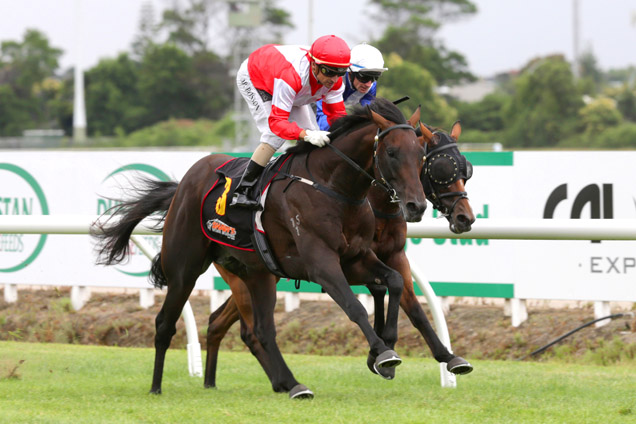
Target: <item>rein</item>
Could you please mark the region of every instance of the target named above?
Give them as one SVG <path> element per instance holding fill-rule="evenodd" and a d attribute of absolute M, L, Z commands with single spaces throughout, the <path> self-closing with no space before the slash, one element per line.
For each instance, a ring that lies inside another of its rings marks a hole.
<path fill-rule="evenodd" d="M 340 150 L 331 144 L 327 144 L 332 150 L 352 167 L 371 180 L 371 185 L 379 187 L 385 190 L 389 195 L 391 199 L 391 203 L 398 203 L 400 200 L 395 189 L 385 179 L 379 166 L 377 155 L 377 147 L 380 141 L 386 134 L 395 129 L 409 129 L 415 131 L 409 124 L 397 124 L 386 129 L 382 132 L 378 129 L 375 139 L 373 150 L 374 166 L 378 171 L 380 176 L 380 180 L 376 179 Z M 351 199 L 335 191 L 316 182 L 297 176 L 286 173 L 281 173 L 286 177 L 291 179 L 291 182 L 296 181 L 307 184 L 331 197 L 343 202 L 355 205 L 360 205 L 367 201 L 366 197 L 362 199 Z M 307 154 L 305 162 L 306 170 L 313 181 L 315 179 L 308 166 L 308 162 L 310 154 Z"/>
<path fill-rule="evenodd" d="M 377 155 L 377 147 L 380 141 L 386 134 L 395 129 L 406 129 L 415 130 L 408 124 L 398 124 L 388 128 L 381 132 L 380 132 L 379 128 L 374 140 L 373 150 L 374 166 L 377 170 L 380 176 L 379 180 L 375 178 L 341 151 L 331 144 L 327 145 L 338 155 L 354 168 L 371 180 L 371 185 L 382 188 L 389 194 L 391 203 L 399 203 L 400 201 L 396 191 L 388 182 L 384 177 L 379 165 Z"/>

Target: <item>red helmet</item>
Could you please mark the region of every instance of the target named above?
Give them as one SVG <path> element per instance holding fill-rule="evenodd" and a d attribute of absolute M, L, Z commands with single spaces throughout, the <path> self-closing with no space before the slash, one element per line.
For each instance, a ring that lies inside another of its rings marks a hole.
<path fill-rule="evenodd" d="M 322 64 L 333 67 L 342 68 L 350 67 L 350 48 L 344 40 L 334 35 L 327 35 L 316 39 L 309 50 L 309 54 L 312 60 L 318 64 Z"/>

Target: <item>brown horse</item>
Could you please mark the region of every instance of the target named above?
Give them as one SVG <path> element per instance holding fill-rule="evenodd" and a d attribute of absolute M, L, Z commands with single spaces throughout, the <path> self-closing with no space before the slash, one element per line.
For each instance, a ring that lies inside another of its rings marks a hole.
<path fill-rule="evenodd" d="M 372 248 L 379 259 L 402 275 L 404 284 L 400 305 L 416 328 L 420 331 L 437 361 L 446 363 L 449 371 L 455 374 L 466 374 L 472 371 L 472 365 L 464 359 L 449 352 L 435 333 L 415 294 L 409 263 L 404 248 L 406 241 L 407 226 L 399 205 L 392 201 L 391 193 L 373 185 L 367 195 L 375 216 L 375 232 Z M 426 162 L 421 174 L 421 181 L 428 199 L 432 201 L 434 207 L 448 219 L 450 229 L 456 233 L 468 232 L 475 219 L 465 191 L 465 183 L 472 175 L 472 166 L 459 151 L 456 143 L 461 133 L 461 127 L 458 121 L 453 125 L 450 135 L 441 131 L 432 132 L 425 125 L 419 128 L 422 132 L 422 141 L 426 146 Z M 266 355 L 251 332 L 252 324 L 251 302 L 247 288 L 240 278 L 220 266 L 215 266 L 221 276 L 231 287 L 232 295 L 225 303 L 210 315 L 207 339 L 207 354 L 205 380 L 205 387 L 215 387 L 217 359 L 221 341 L 229 329 L 237 320 L 241 320 L 241 337 L 269 375 Z M 376 285 L 367 285 L 374 299 L 375 313 L 374 328 L 377 334 L 382 334 L 384 329 L 384 303 L 385 289 Z M 368 365 L 370 370 L 388 379 L 393 379 L 395 368 L 378 368 L 374 366 L 374 358 L 369 354 Z"/>
<path fill-rule="evenodd" d="M 376 167 L 383 176 L 382 184 L 399 197 L 403 215 L 410 221 L 420 221 L 426 206 L 426 199 L 418 179 L 424 160 L 424 150 L 413 129 L 417 119 L 408 124 L 397 107 L 385 99 L 379 99 L 366 109 L 360 109 L 339 120 L 332 130 L 331 148 L 318 149 L 301 142 L 290 154 L 289 178 L 271 181 L 261 219 L 275 257 L 285 275 L 291 278 L 313 281 L 319 284 L 360 328 L 367 339 L 375 368 L 394 367 L 402 361 L 391 348 L 397 338 L 397 320 L 403 284 L 402 276 L 379 260 L 371 249 L 374 230 L 374 216 L 366 197 L 373 179 L 369 173 Z M 221 165 L 233 159 L 229 155 L 214 154 L 201 159 L 191 167 L 180 182 L 149 182 L 137 191 L 136 196 L 116 206 L 113 216 L 118 222 L 102 226 L 103 235 L 98 235 L 101 263 L 112 264 L 122 260 L 128 252 L 128 240 L 135 226 L 151 213 L 167 211 L 163 224 L 163 242 L 161 252 L 153 261 L 151 276 L 155 285 L 168 287 L 166 297 L 156 320 L 155 363 L 151 393 L 160 393 L 165 355 L 176 329 L 175 325 L 199 275 L 215 262 L 243 281 L 252 300 L 253 334 L 267 357 L 267 372 L 275 392 L 289 392 L 290 397 L 313 397 L 313 393 L 297 381 L 287 366 L 276 343 L 273 315 L 278 277 L 271 273 L 257 254 L 210 241 L 201 230 L 200 205 L 206 194 L 219 177 L 216 171 Z M 380 338 L 368 322 L 368 315 L 349 287 L 349 281 L 361 284 L 380 284 L 387 288 L 389 295 L 386 324 Z"/>

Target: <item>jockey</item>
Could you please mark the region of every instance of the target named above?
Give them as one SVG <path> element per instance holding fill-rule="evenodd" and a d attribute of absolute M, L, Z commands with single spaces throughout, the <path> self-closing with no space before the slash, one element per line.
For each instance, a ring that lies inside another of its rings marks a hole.
<path fill-rule="evenodd" d="M 334 35 L 328 35 L 316 39 L 310 48 L 291 45 L 266 45 L 253 52 L 242 64 L 237 74 L 237 84 L 242 95 L 247 102 L 251 113 L 261 134 L 260 143 L 253 154 L 237 187 L 230 206 L 244 207 L 254 209 L 260 207 L 250 192 L 265 166 L 276 151 L 288 140 L 303 140 L 320 147 L 329 143 L 328 132 L 319 129 L 310 104 L 323 99 L 323 111 L 329 123 L 346 114 L 342 95 L 344 88 L 342 78 L 350 64 L 350 50 L 345 41 Z"/>
<path fill-rule="evenodd" d="M 366 105 L 372 102 L 376 98 L 377 81 L 383 72 L 387 70 L 384 66 L 384 61 L 382 55 L 378 49 L 365 43 L 354 46 L 351 52 L 351 64 L 348 72 L 343 78 L 345 85 L 343 97 L 346 108 L 357 104 Z M 321 130 L 327 130 L 331 127 L 323 108 L 322 101 L 316 102 L 316 115 L 319 126 Z"/>

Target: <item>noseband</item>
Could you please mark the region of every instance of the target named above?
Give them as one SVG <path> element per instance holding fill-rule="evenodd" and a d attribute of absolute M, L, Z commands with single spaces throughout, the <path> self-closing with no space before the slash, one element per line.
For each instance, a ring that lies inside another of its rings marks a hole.
<path fill-rule="evenodd" d="M 449 185 L 460 179 L 469 180 L 472 175 L 472 164 L 466 160 L 465 156 L 460 153 L 455 142 L 451 141 L 449 136 L 442 133 L 436 132 L 442 143 L 429 152 L 427 150 L 429 146 L 425 146 L 425 163 L 422 173 L 422 182 L 426 196 L 437 210 L 444 216 L 450 216 L 458 202 L 462 199 L 468 199 L 466 191 L 457 191 L 445 193 L 438 192 L 440 187 Z M 449 208 L 442 203 L 442 198 L 457 197 Z"/>

